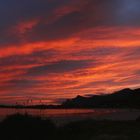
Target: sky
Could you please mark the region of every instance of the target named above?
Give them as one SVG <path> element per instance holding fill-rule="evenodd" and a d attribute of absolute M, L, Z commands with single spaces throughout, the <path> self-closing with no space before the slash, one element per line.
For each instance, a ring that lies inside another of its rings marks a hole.
<path fill-rule="evenodd" d="M 25 103 L 28 99 L 32 99 L 34 103 L 43 102 L 49 104 L 58 104 L 62 102 L 67 98 L 72 98 L 78 95 L 86 96 L 86 95 L 110 93 L 125 88 L 140 88 L 140 7 L 140 0 L 0 0 L 0 104 L 13 104 L 17 102 L 21 104 Z"/>

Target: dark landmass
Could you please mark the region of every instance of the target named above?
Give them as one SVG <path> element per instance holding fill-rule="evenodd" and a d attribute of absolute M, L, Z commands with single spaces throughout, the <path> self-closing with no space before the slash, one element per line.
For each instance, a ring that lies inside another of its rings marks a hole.
<path fill-rule="evenodd" d="M 139 140 L 140 138 L 140 119 L 138 118 L 137 120 L 131 121 L 109 121 L 105 120 L 101 121 L 89 120 L 84 120 L 76 122 L 73 122 L 63 126 L 59 127 L 55 126 L 55 124 L 50 120 L 44 119 L 46 120 L 36 117 L 30 116 L 26 114 L 25 115 L 15 114 L 16 115 L 9 116 L 2 122 L 0 124 L 0 138 L 3 140 L 130 140 L 134 139 L 135 140 Z"/>
<path fill-rule="evenodd" d="M 111 94 L 95 95 L 88 97 L 79 96 L 79 94 L 77 97 L 72 99 L 68 99 L 60 105 L 29 105 L 25 106 L 21 105 L 10 106 L 0 105 L 1 108 L 23 108 L 40 109 L 53 109 L 70 108 L 138 108 L 139 110 L 140 106 L 140 89 L 135 89 L 133 90 L 128 88 L 126 89 L 125 89 L 115 92 Z"/>
<path fill-rule="evenodd" d="M 67 108 L 140 108 L 140 89 L 134 89 L 134 90 L 127 88 L 129 89 L 124 89 L 111 94 L 97 95 L 96 96 L 94 95 L 90 97 L 86 97 L 78 96 L 75 98 L 66 100 L 62 105 L 62 107 Z"/>

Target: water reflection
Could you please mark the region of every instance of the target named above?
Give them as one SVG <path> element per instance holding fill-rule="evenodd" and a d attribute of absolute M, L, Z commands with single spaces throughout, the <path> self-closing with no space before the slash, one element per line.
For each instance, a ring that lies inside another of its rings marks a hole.
<path fill-rule="evenodd" d="M 0 119 L 4 118 L 8 115 L 11 115 L 16 113 L 25 114 L 29 114 L 35 116 L 39 116 L 44 118 L 48 117 L 46 118 L 55 117 L 64 117 L 81 116 L 91 116 L 96 117 L 94 116 L 99 116 L 112 113 L 119 112 L 122 110 L 110 109 L 43 109 L 45 110 L 41 109 L 9 109 L 1 108 L 0 111 Z"/>
<path fill-rule="evenodd" d="M 13 109 L 1 108 L 0 111 L 0 120 L 2 121 L 6 116 L 11 115 L 17 113 L 24 114 L 28 114 L 30 115 L 42 117 L 43 119 L 47 118 L 51 119 L 58 125 L 63 125 L 70 122 L 75 121 L 77 121 L 85 119 L 94 119 L 101 120 L 105 119 L 114 120 L 135 120 L 139 115 L 140 117 L 140 111 L 132 109 L 133 110 L 127 109 L 128 110 L 124 109 Z"/>
<path fill-rule="evenodd" d="M 3 108 L 1 108 L 0 111 L 0 118 L 6 117 L 7 115 L 16 114 L 14 113 L 27 114 L 25 113 L 32 115 L 43 117 L 61 117 L 76 116 L 78 115 L 83 116 L 88 116 L 92 115 L 93 116 L 97 116 L 99 115 L 111 113 L 118 112 L 118 110 L 110 109 L 109 110 L 105 109 L 17 109 L 11 108 L 13 109 L 9 108 L 11 109 Z"/>

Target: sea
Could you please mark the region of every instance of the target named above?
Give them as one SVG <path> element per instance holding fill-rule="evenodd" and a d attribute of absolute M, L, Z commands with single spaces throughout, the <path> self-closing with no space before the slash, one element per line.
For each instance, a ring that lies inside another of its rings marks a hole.
<path fill-rule="evenodd" d="M 64 125 L 70 122 L 84 120 L 88 119 L 101 120 L 120 120 L 118 121 L 125 120 L 134 120 L 140 117 L 140 110 L 136 109 L 24 109 L 6 108 L 0 108 L 0 121 L 3 121 L 7 116 L 19 113 L 20 114 L 27 114 L 29 115 L 41 117 L 43 119 L 51 119 L 55 124 L 59 126 Z"/>

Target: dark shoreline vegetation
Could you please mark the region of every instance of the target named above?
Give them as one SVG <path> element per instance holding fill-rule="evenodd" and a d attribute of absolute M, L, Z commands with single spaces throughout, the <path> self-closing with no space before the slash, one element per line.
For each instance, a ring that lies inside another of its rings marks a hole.
<path fill-rule="evenodd" d="M 38 117 L 34 117 L 26 114 L 24 115 L 17 114 L 9 116 L 7 118 L 0 123 L 0 138 L 3 140 L 55 140 L 130 140 L 134 139 L 135 140 L 139 140 L 140 138 L 140 117 L 136 120 L 132 121 L 114 121 L 104 120 L 100 121 L 94 120 L 84 120 L 76 122 L 72 122 L 63 126 L 59 127 L 58 127 L 50 120 L 46 119 L 42 119 Z"/>
<path fill-rule="evenodd" d="M 88 96 L 90 97 L 85 97 L 78 95 L 77 97 L 70 99 L 68 99 L 65 101 L 60 105 L 43 105 L 45 104 L 35 105 L 0 105 L 0 108 L 18 108 L 23 109 L 21 108 L 38 109 L 55 109 L 80 108 L 115 108 L 122 109 L 127 108 L 127 109 L 131 108 L 140 109 L 140 89 L 136 89 L 132 90 L 132 89 L 127 88 L 119 91 L 117 91 L 111 94 L 93 95 Z"/>

